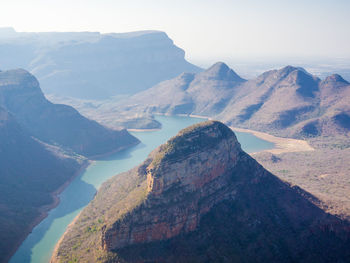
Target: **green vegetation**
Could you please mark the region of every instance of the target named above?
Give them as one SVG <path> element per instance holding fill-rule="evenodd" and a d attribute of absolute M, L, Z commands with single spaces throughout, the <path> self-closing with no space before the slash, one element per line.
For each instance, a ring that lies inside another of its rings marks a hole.
<path fill-rule="evenodd" d="M 75 258 L 79 262 L 86 262 L 90 259 L 90 262 L 114 262 L 109 260 L 116 255 L 107 253 L 103 250 L 101 241 L 102 231 L 106 231 L 116 223 L 121 222 L 134 210 L 144 203 L 147 198 L 147 187 L 146 176 L 138 173 L 136 168 L 128 172 L 118 175 L 103 184 L 92 202 L 83 210 L 76 222 L 65 236 L 59 250 L 61 262 L 74 262 Z"/>
<path fill-rule="evenodd" d="M 176 136 L 172 138 L 165 144 L 161 146 L 158 153 L 154 157 L 152 164 L 153 167 L 158 167 L 161 162 L 164 161 L 168 162 L 177 161 L 185 158 L 192 153 L 199 151 L 204 151 L 216 146 L 219 142 L 230 137 L 231 136 L 235 136 L 233 132 L 225 125 L 219 122 L 215 121 L 206 121 L 193 125 L 182 130 Z"/>

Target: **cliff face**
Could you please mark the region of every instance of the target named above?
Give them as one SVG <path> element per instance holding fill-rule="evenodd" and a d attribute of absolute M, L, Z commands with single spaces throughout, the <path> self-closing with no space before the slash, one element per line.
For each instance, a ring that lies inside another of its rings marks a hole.
<path fill-rule="evenodd" d="M 118 34 L 101 34 L 97 32 L 71 32 L 23 33 L 12 31 L 11 34 L 0 31 L 0 68 L 4 69 L 24 67 L 37 76 L 45 93 L 78 98 L 93 99 L 105 99 L 118 94 L 133 94 L 151 87 L 160 82 L 175 77 L 183 72 L 197 72 L 201 69 L 191 64 L 185 60 L 185 54 L 183 50 L 174 45 L 173 41 L 163 32 L 157 31 L 146 31 Z"/>
<path fill-rule="evenodd" d="M 198 131 L 185 131 L 178 137 L 171 140 L 165 145 L 161 147 L 147 168 L 147 190 L 148 194 L 145 203 L 133 211 L 133 213 L 118 221 L 104 231 L 102 245 L 106 249 L 111 250 L 129 245 L 167 239 L 196 229 L 203 214 L 207 213 L 214 205 L 226 199 L 232 199 L 235 195 L 226 184 L 229 170 L 234 167 L 239 157 L 240 147 L 235 136 L 227 136 L 225 129 L 222 124 L 216 123 L 212 125 L 194 128 Z M 205 141 L 205 145 L 201 145 L 201 141 Z M 159 209 L 160 206 L 167 209 Z"/>
<path fill-rule="evenodd" d="M 46 99 L 41 90 L 39 83 L 35 77 L 25 70 L 19 69 L 0 72 L 0 105 L 13 114 L 19 124 L 26 130 L 37 138 L 47 143 L 69 148 L 75 152 L 90 157 L 96 155 L 104 154 L 138 143 L 137 139 L 131 135 L 125 130 L 118 131 L 109 129 L 97 123 L 82 116 L 73 108 L 69 106 L 61 104 L 53 104 Z"/>
<path fill-rule="evenodd" d="M 325 262 L 337 260 L 349 260 L 350 256 L 345 248 L 349 245 L 349 224 L 325 213 L 310 201 L 313 197 L 299 188 L 293 188 L 268 172 L 253 159 L 242 151 L 233 132 L 220 122 L 209 121 L 186 128 L 173 138 L 150 154 L 144 163 L 128 172 L 114 177 L 103 185 L 92 202 L 82 212 L 74 224 L 67 231 L 55 251 L 51 262 L 67 262 L 74 260 L 85 262 L 177 262 L 235 261 L 240 262 L 266 261 L 293 262 L 297 261 L 314 262 Z"/>

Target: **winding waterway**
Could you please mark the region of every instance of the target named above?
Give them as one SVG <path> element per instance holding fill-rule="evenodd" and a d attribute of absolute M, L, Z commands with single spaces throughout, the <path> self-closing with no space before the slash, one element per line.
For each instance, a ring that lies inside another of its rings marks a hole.
<path fill-rule="evenodd" d="M 144 132 L 132 132 L 142 143 L 129 149 L 114 154 L 106 158 L 97 161 L 91 164 L 88 168 L 75 178 L 71 184 L 59 195 L 60 201 L 58 206 L 50 211 L 47 217 L 33 229 L 32 233 L 25 240 L 11 259 L 9 263 L 24 263 L 28 262 L 35 263 L 45 263 L 49 262 L 54 247 L 62 235 L 69 224 L 77 215 L 92 199 L 96 191 L 102 183 L 114 175 L 128 170 L 141 163 L 154 148 L 165 142 L 171 137 L 177 134 L 179 130 L 193 124 L 203 121 L 203 119 L 187 117 L 169 116 L 157 116 L 156 119 L 162 123 L 162 129 L 158 131 Z M 273 144 L 258 138 L 251 134 L 235 132 L 242 147 L 246 152 L 255 152 L 267 149 L 273 148 Z"/>

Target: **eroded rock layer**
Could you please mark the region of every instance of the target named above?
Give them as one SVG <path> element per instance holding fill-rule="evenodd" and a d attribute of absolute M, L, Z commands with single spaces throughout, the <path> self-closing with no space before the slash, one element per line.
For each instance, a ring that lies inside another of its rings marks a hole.
<path fill-rule="evenodd" d="M 317 199 L 298 187 L 292 187 L 268 172 L 252 158 L 242 151 L 234 133 L 224 124 L 214 121 L 208 121 L 187 128 L 151 153 L 144 163 L 128 172 L 114 177 L 103 185 L 92 202 L 86 207 L 72 226 L 68 229 L 55 251 L 52 262 L 140 262 L 347 262 L 350 258 L 348 247 L 350 243 L 349 224 L 326 213 L 316 206 Z"/>

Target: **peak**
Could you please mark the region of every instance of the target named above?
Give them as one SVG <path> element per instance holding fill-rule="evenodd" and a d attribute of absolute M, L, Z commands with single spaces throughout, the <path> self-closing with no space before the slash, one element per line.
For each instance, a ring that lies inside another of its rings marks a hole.
<path fill-rule="evenodd" d="M 0 71 L 0 73 L 4 74 L 13 75 L 30 75 L 32 74 L 27 71 L 27 70 L 20 68 L 16 68 L 18 69 L 12 69 L 4 71 Z"/>
<path fill-rule="evenodd" d="M 344 79 L 343 78 L 341 75 L 337 74 L 332 74 L 334 75 L 331 75 L 327 77 L 325 77 L 327 78 L 323 81 L 327 83 L 334 82 L 339 82 L 345 84 L 349 84 L 349 82 Z"/>
<path fill-rule="evenodd" d="M 307 72 L 304 68 L 300 67 L 296 67 L 289 65 L 287 66 L 286 66 L 279 70 L 278 71 L 280 74 L 286 76 L 293 72 L 302 72 L 308 75 L 312 75 L 311 74 Z"/>
<path fill-rule="evenodd" d="M 193 125 L 181 130 L 176 137 L 172 138 L 170 141 L 177 137 L 186 136 L 201 133 L 216 132 L 214 133 L 218 135 L 216 136 L 221 136 L 224 138 L 234 135 L 230 128 L 229 129 L 226 125 L 219 121 L 218 121 L 211 120 L 207 121 L 196 124 Z"/>
<path fill-rule="evenodd" d="M 0 73 L 0 87 L 2 86 L 6 86 L 12 89 L 21 88 L 27 88 L 40 90 L 38 81 L 37 80 L 32 74 L 27 71 L 23 69 L 12 69 L 14 70 L 9 70 L 1 72 Z M 9 86 L 7 85 L 12 84 Z"/>
<path fill-rule="evenodd" d="M 153 165 L 158 166 L 161 161 L 172 161 L 176 160 L 181 159 L 196 152 L 204 151 L 215 147 L 216 145 L 224 140 L 232 138 L 236 143 L 238 148 L 240 149 L 240 145 L 237 140 L 232 130 L 222 123 L 218 121 L 206 121 L 191 126 L 184 129 L 179 132 L 176 136 L 172 138 L 165 144 L 160 147 L 158 153 L 154 159 Z"/>
<path fill-rule="evenodd" d="M 289 73 L 297 69 L 296 67 L 289 65 L 286 66 L 279 70 L 280 72 L 284 72 Z"/>
<path fill-rule="evenodd" d="M 213 70 L 223 70 L 228 71 L 229 69 L 229 67 L 223 62 L 218 62 L 214 64 L 208 69 L 208 71 Z"/>
<path fill-rule="evenodd" d="M 228 67 L 225 63 L 221 62 L 217 62 L 208 69 L 200 74 L 200 75 L 205 77 L 205 78 L 217 80 L 240 81 L 239 82 L 245 81 L 238 74 Z"/>
<path fill-rule="evenodd" d="M 28 71 L 21 68 L 17 68 L 19 69 L 13 69 L 5 71 L 0 72 L 0 80 L 9 79 L 20 81 L 24 79 L 28 80 L 28 78 L 32 78 L 35 79 L 35 77 L 29 72 Z"/>

